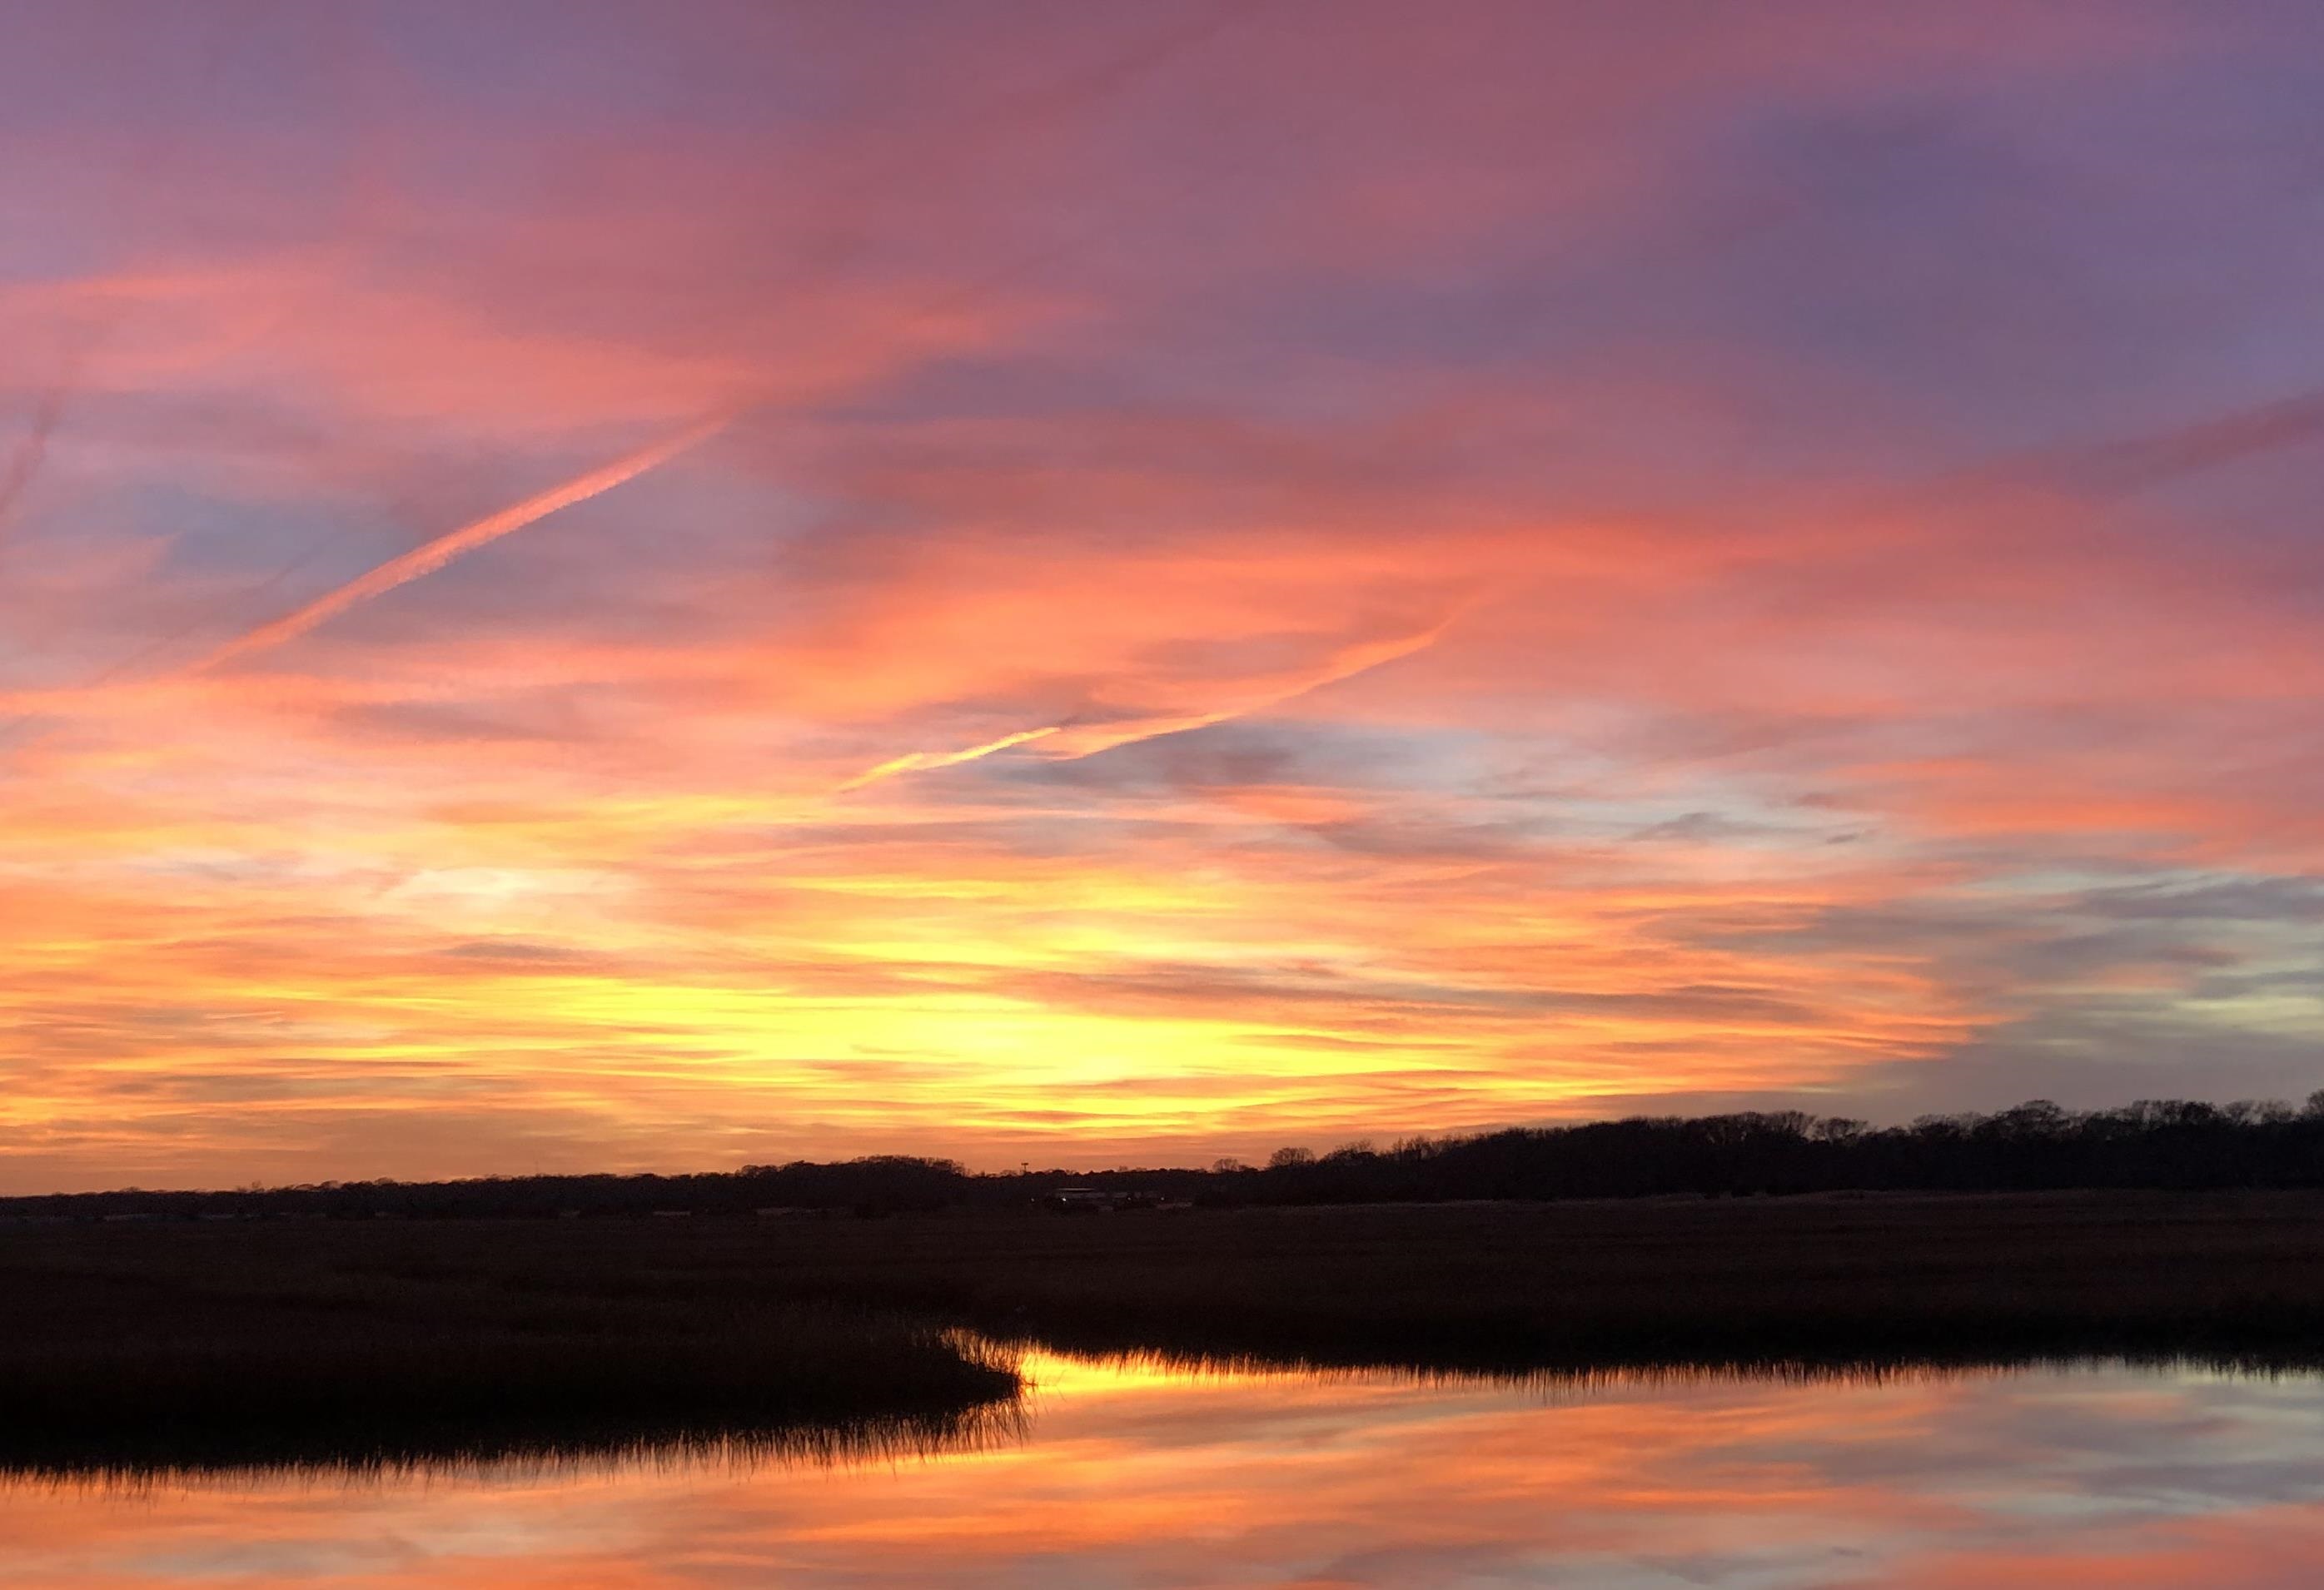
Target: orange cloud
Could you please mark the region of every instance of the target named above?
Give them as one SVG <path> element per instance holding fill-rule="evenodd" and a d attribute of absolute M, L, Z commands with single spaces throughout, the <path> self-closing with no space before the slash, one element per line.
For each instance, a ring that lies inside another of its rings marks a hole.
<path fill-rule="evenodd" d="M 32 415 L 1 567 L 0 852 L 5 1186 L 696 1164 L 888 1148 L 1017 1158 L 1185 1158 L 1626 1108 L 1802 1100 L 1880 1117 L 2032 1092 L 2301 1091 L 2319 1022 L 2310 949 L 2324 666 L 2306 508 L 2316 401 L 2266 372 L 2299 364 L 2307 286 L 2276 272 L 2304 105 L 2238 96 L 2221 179 L 2126 154 L 2113 185 L 2075 186 L 2089 147 L 2145 149 L 2152 104 L 2214 92 L 2205 63 L 2278 59 L 2209 17 L 1855 15 L 1831 30 L 1593 21 L 1486 5 L 1463 26 L 1360 6 L 1327 51 L 1269 7 L 1164 28 L 1098 5 L 1028 36 L 941 19 L 903 39 L 853 14 L 772 23 L 742 7 L 583 25 L 526 80 L 484 93 L 441 63 L 503 57 L 488 19 L 280 40 L 286 68 L 229 95 L 189 67 L 216 51 L 162 18 L 141 50 L 62 12 L 36 24 L 0 206 L 43 223 L 0 290 L 0 344 L 33 349 L 106 326 L 44 428 L 54 359 L 0 369 L 8 412 Z M 709 413 L 738 415 L 684 470 L 652 467 L 687 438 L 591 466 Z"/>

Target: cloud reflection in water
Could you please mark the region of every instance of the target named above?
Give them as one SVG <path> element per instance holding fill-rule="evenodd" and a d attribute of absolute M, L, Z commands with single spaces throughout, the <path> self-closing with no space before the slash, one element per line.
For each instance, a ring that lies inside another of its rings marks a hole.
<path fill-rule="evenodd" d="M 21 1484 L 0 1493 L 0 1581 L 75 1590 L 152 1590 L 226 1579 L 241 1586 L 578 1586 L 618 1590 L 735 1585 L 1533 1585 L 1944 1587 L 2061 1582 L 2291 1586 L 2324 1549 L 2324 1381 L 2099 1368 L 1989 1375 L 1907 1374 L 1848 1382 L 1649 1376 L 1554 1388 L 1082 1361 L 1038 1353 L 1028 1359 L 1030 1437 L 807 1466 L 734 1460 L 738 1454 L 357 1478 L 279 1475 L 135 1489 Z"/>

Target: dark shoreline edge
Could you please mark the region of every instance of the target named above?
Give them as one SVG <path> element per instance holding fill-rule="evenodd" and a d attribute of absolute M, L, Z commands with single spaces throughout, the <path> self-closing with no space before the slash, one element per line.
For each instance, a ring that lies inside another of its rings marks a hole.
<path fill-rule="evenodd" d="M 586 1475 L 637 1462 L 736 1473 L 907 1461 L 1019 1445 L 1029 1428 L 1019 1399 L 1015 1394 L 947 1412 L 835 1419 L 772 1425 L 675 1420 L 586 1423 L 525 1421 L 500 1426 L 466 1420 L 410 1426 L 397 1433 L 327 1426 L 153 1428 L 124 1438 L 116 1431 L 13 1441 L 0 1450 L 0 1486 L 60 1486 L 126 1492 L 225 1478 L 251 1484 L 283 1479 L 355 1484 L 417 1477 Z"/>
<path fill-rule="evenodd" d="M 415 1465 L 581 1461 L 653 1451 L 757 1453 L 763 1461 L 838 1461 L 1002 1437 L 1021 1388 L 1010 1351 L 1026 1346 L 1203 1366 L 1368 1371 L 1581 1386 L 1609 1375 L 1874 1379 L 2104 1361 L 2271 1374 L 2324 1370 L 2324 1198 L 2312 1194 L 2156 1194 L 1381 1207 L 1051 1217 L 928 1217 L 875 1221 L 281 1223 L 51 1227 L 0 1232 L 0 1290 L 23 1304 L 0 1314 L 0 1474 L 63 1475 L 316 1465 L 364 1472 Z"/>

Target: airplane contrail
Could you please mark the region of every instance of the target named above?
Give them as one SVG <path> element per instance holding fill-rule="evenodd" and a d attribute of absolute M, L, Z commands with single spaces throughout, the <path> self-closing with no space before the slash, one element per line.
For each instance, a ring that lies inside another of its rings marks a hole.
<path fill-rule="evenodd" d="M 696 424 L 676 437 L 647 447 L 448 532 L 383 564 L 280 618 L 266 622 L 222 645 L 181 670 L 186 675 L 200 674 L 243 657 L 279 646 L 314 629 L 357 605 L 435 571 L 464 555 L 558 511 L 613 489 L 702 443 L 731 423 L 731 414 Z"/>
<path fill-rule="evenodd" d="M 0 538 L 5 538 L 20 500 L 29 491 L 45 464 L 50 441 L 61 422 L 68 404 L 76 397 L 86 369 L 97 347 L 106 340 L 120 316 L 116 313 L 82 327 L 65 354 L 59 374 L 36 398 L 28 427 L 0 471 Z"/>
<path fill-rule="evenodd" d="M 1458 611 L 1425 630 L 1342 648 L 1314 672 L 1278 685 L 1263 694 L 1225 709 L 1167 718 L 1150 718 L 1124 725 L 1111 732 L 1099 728 L 1090 742 L 1052 757 L 1056 760 L 1077 760 L 1123 745 L 1223 722 L 1275 706 L 1434 646 L 1459 615 Z M 844 794 L 896 776 L 961 764 L 1077 727 L 1070 721 L 1016 732 L 956 752 L 910 752 L 881 764 L 837 786 L 835 794 Z"/>
<path fill-rule="evenodd" d="M 2073 483 L 2119 494 L 2163 483 L 2178 477 L 2230 464 L 2268 453 L 2312 442 L 2324 434 L 2324 391 L 2311 391 L 2170 430 L 2050 455 L 2040 461 Z"/>
<path fill-rule="evenodd" d="M 940 753 L 925 751 L 908 753 L 881 764 L 839 786 L 836 793 L 846 793 L 889 777 L 906 773 L 961 764 L 1059 732 L 1063 725 L 1052 725 L 1015 732 L 960 751 Z"/>
<path fill-rule="evenodd" d="M 1315 672 L 1282 683 L 1262 694 L 1225 708 L 1174 717 L 1161 717 L 1129 723 L 1111 732 L 1093 735 L 1093 741 L 1059 759 L 1077 760 L 1129 744 L 1224 723 L 1281 705 L 1332 684 L 1345 680 L 1433 647 L 1462 614 L 1458 611 L 1424 630 L 1341 648 Z"/>
<path fill-rule="evenodd" d="M 67 396 L 67 386 L 60 382 L 46 390 L 37 401 L 28 429 L 12 451 L 5 467 L 0 469 L 0 534 L 5 532 L 18 501 L 32 485 L 45 460 L 49 440 L 62 417 Z"/>

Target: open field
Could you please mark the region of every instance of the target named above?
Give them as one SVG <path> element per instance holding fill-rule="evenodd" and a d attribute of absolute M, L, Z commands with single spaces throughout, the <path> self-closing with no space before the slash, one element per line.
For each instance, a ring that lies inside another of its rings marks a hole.
<path fill-rule="evenodd" d="M 2115 1355 L 2296 1365 L 2324 1364 L 2324 1194 L 2143 1194 L 1882 1197 L 1199 1210 L 1084 1216 L 957 1214 L 881 1219 L 332 1222 L 24 1226 L 0 1229 L 0 1460 L 20 1466 L 481 1455 L 784 1431 L 841 1442 L 884 1420 L 933 1434 L 1016 1389 L 1007 1369 L 964 1356 L 940 1332 L 949 1323 L 1074 1347 L 1508 1373 L 1643 1366 L 1851 1369 Z"/>

